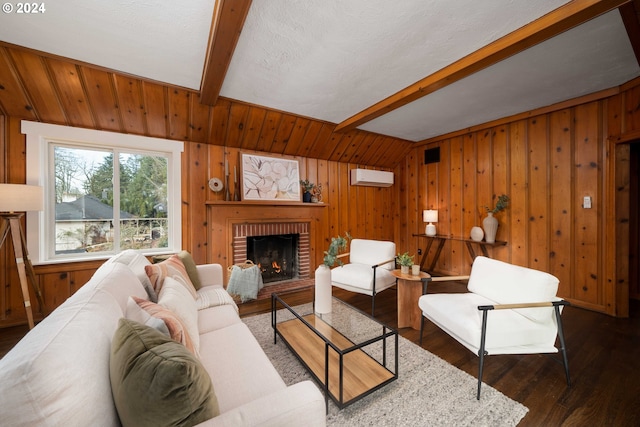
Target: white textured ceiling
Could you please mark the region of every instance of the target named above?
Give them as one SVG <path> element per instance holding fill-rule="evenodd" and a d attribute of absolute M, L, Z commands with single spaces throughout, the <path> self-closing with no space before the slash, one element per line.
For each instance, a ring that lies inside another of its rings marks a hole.
<path fill-rule="evenodd" d="M 221 91 L 222 96 L 295 114 L 338 123 L 413 83 L 565 4 L 567 0 L 401 0 L 253 0 Z M 619 13 L 613 11 L 363 125 L 361 129 L 416 141 L 619 85 L 640 75 L 640 71 Z M 200 86 L 214 4 L 214 0 L 194 0 L 175 2 L 156 0 L 134 1 L 60 0 L 46 4 L 46 13 L 36 15 L 0 14 L 0 40 L 150 79 L 197 90 Z"/>

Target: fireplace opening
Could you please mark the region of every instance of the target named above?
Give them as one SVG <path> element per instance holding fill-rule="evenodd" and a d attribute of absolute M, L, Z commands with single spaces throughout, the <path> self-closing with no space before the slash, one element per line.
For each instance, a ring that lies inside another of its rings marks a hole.
<path fill-rule="evenodd" d="M 264 284 L 298 278 L 298 254 L 299 234 L 284 234 L 280 235 L 254 236 L 247 237 L 247 258 L 253 261 L 261 269 Z"/>

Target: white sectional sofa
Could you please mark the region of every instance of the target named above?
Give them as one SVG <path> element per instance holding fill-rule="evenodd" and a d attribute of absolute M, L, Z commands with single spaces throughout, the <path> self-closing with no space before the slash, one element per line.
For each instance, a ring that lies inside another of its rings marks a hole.
<path fill-rule="evenodd" d="M 146 257 L 127 264 L 107 261 L 84 286 L 27 334 L 0 362 L 0 424 L 14 426 L 118 426 L 122 424 L 112 392 L 110 376 L 110 357 L 113 337 L 132 297 L 147 299 L 149 295 L 142 283 Z M 199 333 L 199 360 L 209 376 L 220 414 L 202 422 L 203 426 L 293 425 L 324 426 L 326 418 L 324 397 L 313 382 L 306 381 L 287 387 L 247 327 L 240 319 L 234 303 L 225 303 L 222 268 L 216 264 L 196 266 L 202 285 L 198 292 L 197 326 Z M 211 301 L 211 291 L 217 288 L 218 299 Z M 186 422 L 177 425 L 190 425 Z"/>

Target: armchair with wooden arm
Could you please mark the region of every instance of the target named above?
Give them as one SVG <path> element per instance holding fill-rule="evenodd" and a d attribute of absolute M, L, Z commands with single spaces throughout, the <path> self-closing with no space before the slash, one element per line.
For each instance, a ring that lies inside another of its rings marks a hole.
<path fill-rule="evenodd" d="M 559 279 L 547 273 L 479 256 L 474 261 L 468 283 L 468 293 L 446 294 L 430 294 L 421 296 L 418 303 L 423 315 L 420 334 L 421 345 L 425 317 L 479 357 L 477 398 L 480 398 L 484 360 L 486 355 L 516 354 L 557 353 L 556 341 L 558 337 L 567 383 L 570 387 L 568 362 L 561 318 L 562 309 L 568 302 L 556 297 Z"/>
<path fill-rule="evenodd" d="M 397 278 L 390 273 L 395 267 L 396 246 L 394 242 L 362 239 L 352 239 L 348 253 L 343 253 L 340 257 L 349 257 L 346 263 L 332 269 L 331 274 L 332 285 L 349 291 L 368 295 L 372 297 L 372 315 L 374 315 L 376 294 L 394 285 Z"/>

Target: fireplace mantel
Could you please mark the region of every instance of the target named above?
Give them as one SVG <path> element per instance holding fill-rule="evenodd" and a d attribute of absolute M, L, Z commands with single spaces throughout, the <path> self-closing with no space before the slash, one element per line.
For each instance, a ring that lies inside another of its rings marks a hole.
<path fill-rule="evenodd" d="M 310 252 L 309 256 L 311 273 L 317 266 L 316 254 L 321 258 L 325 244 L 329 220 L 329 213 L 328 204 L 320 203 L 287 202 L 281 203 L 249 202 L 216 202 L 206 202 L 209 233 L 207 247 L 207 262 L 221 264 L 225 270 L 233 263 L 233 230 L 235 225 L 255 223 L 290 222 L 309 222 L 309 230 Z"/>
<path fill-rule="evenodd" d="M 270 202 L 248 201 L 214 201 L 204 203 L 209 206 L 236 206 L 259 207 L 284 207 L 282 206 L 290 207 L 294 206 L 304 208 L 324 208 L 330 205 L 323 203 L 284 202 Z"/>

